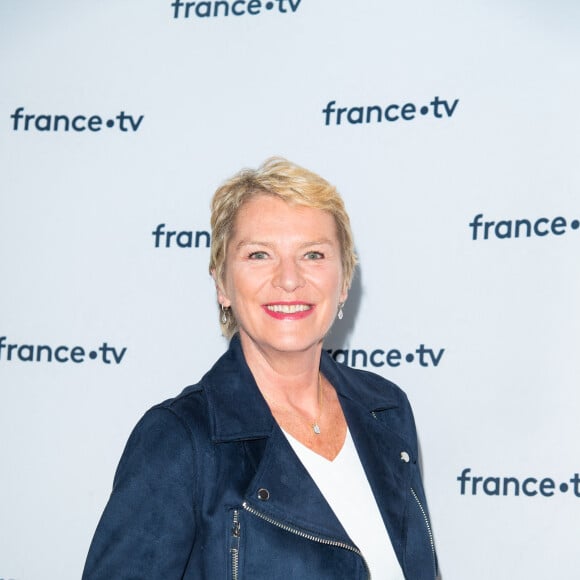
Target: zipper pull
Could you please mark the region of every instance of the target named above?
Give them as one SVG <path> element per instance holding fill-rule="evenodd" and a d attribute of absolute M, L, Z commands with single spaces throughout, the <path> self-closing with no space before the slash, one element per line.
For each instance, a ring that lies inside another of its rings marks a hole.
<path fill-rule="evenodd" d="M 232 530 L 232 535 L 237 538 L 241 537 L 240 536 L 240 525 L 238 517 L 238 511 L 236 510 L 235 509 L 234 514 Z"/>

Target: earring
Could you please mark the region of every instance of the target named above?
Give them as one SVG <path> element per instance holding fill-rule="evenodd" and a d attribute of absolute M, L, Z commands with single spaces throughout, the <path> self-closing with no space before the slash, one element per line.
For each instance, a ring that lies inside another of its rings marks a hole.
<path fill-rule="evenodd" d="M 224 305 L 222 304 L 220 304 L 222 312 L 221 317 L 220 319 L 222 324 L 224 324 L 224 325 L 228 323 L 229 316 L 228 313 L 228 307 L 224 307 Z"/>
<path fill-rule="evenodd" d="M 339 306 L 338 310 L 337 317 L 339 320 L 342 320 L 344 315 L 343 313 L 343 309 L 344 303 L 340 303 Z"/>

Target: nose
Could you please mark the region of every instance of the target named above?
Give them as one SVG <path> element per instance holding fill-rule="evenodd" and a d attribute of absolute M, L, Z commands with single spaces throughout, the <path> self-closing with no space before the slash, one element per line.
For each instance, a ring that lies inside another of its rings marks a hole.
<path fill-rule="evenodd" d="M 281 258 L 277 266 L 273 279 L 273 285 L 278 288 L 280 288 L 289 293 L 294 291 L 299 288 L 304 286 L 305 282 L 301 269 L 295 258 Z"/>

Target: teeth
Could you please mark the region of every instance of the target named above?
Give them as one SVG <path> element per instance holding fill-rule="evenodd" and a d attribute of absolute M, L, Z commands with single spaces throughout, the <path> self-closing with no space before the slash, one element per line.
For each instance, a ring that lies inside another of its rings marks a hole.
<path fill-rule="evenodd" d="M 311 306 L 306 304 L 288 305 L 274 304 L 276 305 L 268 305 L 267 309 L 273 312 L 276 312 L 288 314 L 310 310 Z"/>

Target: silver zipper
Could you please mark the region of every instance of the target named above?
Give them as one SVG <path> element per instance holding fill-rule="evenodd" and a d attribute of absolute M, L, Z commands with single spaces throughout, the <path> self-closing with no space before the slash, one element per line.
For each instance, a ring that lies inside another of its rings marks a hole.
<path fill-rule="evenodd" d="M 265 521 L 282 529 L 305 539 L 329 546 L 338 547 L 352 552 L 358 555 L 362 560 L 367 573 L 368 580 L 371 580 L 371 574 L 367 563 L 361 551 L 355 546 L 341 541 L 324 538 L 311 534 L 300 529 L 278 521 L 263 513 L 251 507 L 247 502 L 243 502 L 242 506 L 247 511 L 253 515 L 258 517 Z"/>
<path fill-rule="evenodd" d="M 433 559 L 434 579 L 437 575 L 436 558 L 435 547 L 433 535 L 428 516 L 417 494 L 413 488 L 410 488 L 412 494 L 422 514 L 426 526 L 432 553 Z"/>
<path fill-rule="evenodd" d="M 232 576 L 233 580 L 238 580 L 239 574 L 239 547 L 240 531 L 239 514 L 239 510 L 235 509 L 233 513 L 232 538 L 233 540 L 231 550 L 230 549 L 231 556 Z"/>

